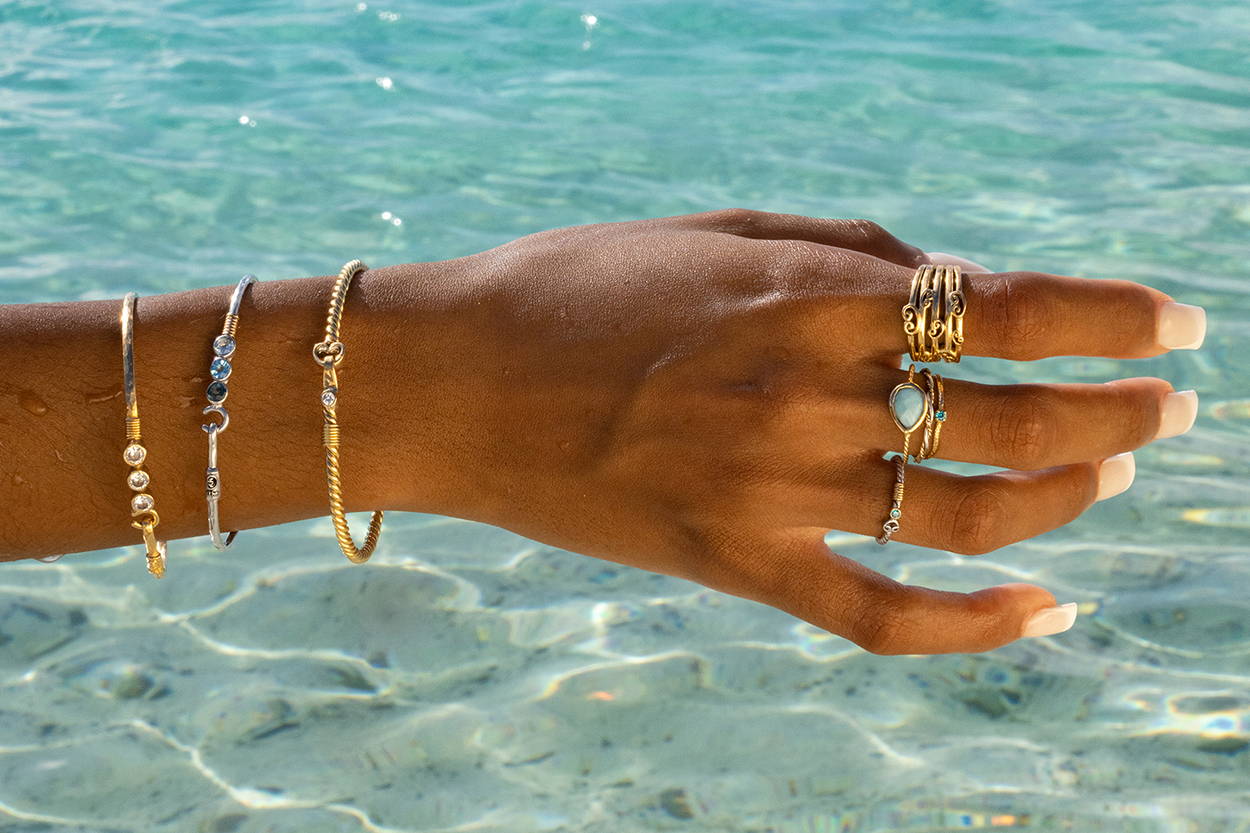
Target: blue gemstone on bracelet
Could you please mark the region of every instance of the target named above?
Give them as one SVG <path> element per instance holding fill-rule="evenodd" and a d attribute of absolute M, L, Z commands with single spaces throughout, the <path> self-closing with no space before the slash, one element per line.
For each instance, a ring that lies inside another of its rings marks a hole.
<path fill-rule="evenodd" d="M 891 518 L 898 519 L 901 515 L 901 510 L 896 508 L 891 510 L 889 514 Z"/>
<path fill-rule="evenodd" d="M 225 383 L 221 381 L 214 381 L 208 385 L 206 392 L 207 397 L 210 402 L 217 403 L 224 401 L 228 393 L 228 389 Z"/>
<path fill-rule="evenodd" d="M 231 355 L 235 349 L 236 344 L 234 338 L 228 335 L 223 334 L 216 337 L 213 342 L 213 349 L 216 355 L 224 357 Z"/>
<path fill-rule="evenodd" d="M 944 422 L 946 419 L 946 413 L 944 410 L 940 410 L 935 413 L 935 419 L 940 422 Z"/>
<path fill-rule="evenodd" d="M 230 375 L 232 369 L 230 362 L 223 358 L 218 357 L 211 362 L 210 369 L 210 374 L 213 379 L 221 381 L 227 379 Z"/>

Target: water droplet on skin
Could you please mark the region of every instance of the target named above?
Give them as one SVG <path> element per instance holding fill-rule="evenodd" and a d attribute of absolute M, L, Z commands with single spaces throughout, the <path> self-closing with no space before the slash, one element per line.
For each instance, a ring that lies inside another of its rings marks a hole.
<path fill-rule="evenodd" d="M 45 402 L 41 399 L 32 391 L 21 391 L 19 394 L 19 401 L 23 408 L 29 412 L 37 416 L 41 416 L 47 413 L 48 407 Z"/>

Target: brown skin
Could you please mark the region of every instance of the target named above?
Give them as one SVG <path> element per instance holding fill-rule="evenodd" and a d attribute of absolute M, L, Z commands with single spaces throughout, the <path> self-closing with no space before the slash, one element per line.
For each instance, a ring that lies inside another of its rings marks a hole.
<path fill-rule="evenodd" d="M 902 446 L 883 401 L 902 377 L 898 361 L 906 346 L 898 314 L 914 269 L 926 256 L 871 223 L 734 211 L 545 231 L 458 261 L 371 269 L 355 279 L 341 330 L 348 351 L 340 370 L 344 487 L 349 510 L 392 509 L 440 513 L 491 523 L 561 548 L 682 578 L 776 607 L 879 653 L 984 651 L 1017 639 L 1027 616 L 1056 602 L 1042 587 L 1015 583 L 965 595 L 902 585 L 829 551 L 822 538 L 829 528 L 877 535 L 887 508 L 894 468 L 881 455 Z M 1099 461 L 1153 439 L 1169 383 L 1148 377 L 1100 385 L 977 386 L 948 364 L 942 457 L 1014 468 L 978 477 L 958 477 L 923 466 L 909 466 L 904 521 L 895 539 L 970 554 L 984 552 L 1067 523 L 1094 501 Z M 0 455 L 22 463 L 0 480 L 0 560 L 137 544 L 125 503 L 118 301 L 0 306 L 0 322 L 19 354 L 0 398 Z M 243 530 L 327 513 L 320 441 L 320 373 L 310 349 L 321 337 L 332 278 L 258 282 L 244 300 L 230 397 L 231 427 L 221 438 L 222 522 Z M 209 350 L 232 286 L 140 298 L 136 320 L 136 369 L 140 410 L 163 537 L 204 535 L 202 414 Z M 1155 319 L 1167 295 L 1130 282 L 1006 272 L 970 279 L 965 353 L 1024 360 L 1063 354 L 1129 358 L 1156 355 Z M 176 545 L 171 548 L 171 581 L 177 577 Z"/>

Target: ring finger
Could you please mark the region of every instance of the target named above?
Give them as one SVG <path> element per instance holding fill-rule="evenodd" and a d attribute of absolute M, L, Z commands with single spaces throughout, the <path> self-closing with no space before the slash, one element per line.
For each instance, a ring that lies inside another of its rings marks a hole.
<path fill-rule="evenodd" d="M 1075 519 L 1094 502 L 1122 493 L 1131 483 L 1136 469 L 1131 452 L 1099 461 L 1057 466 L 1037 471 L 998 471 L 982 475 L 962 476 L 919 465 L 907 465 L 898 530 L 891 539 L 968 555 L 980 554 L 1050 531 Z M 879 458 L 865 458 L 863 466 L 843 467 L 819 485 L 806 478 L 807 486 L 788 488 L 785 521 L 796 527 L 818 527 L 878 536 L 889 514 L 895 475 L 894 462 Z"/>

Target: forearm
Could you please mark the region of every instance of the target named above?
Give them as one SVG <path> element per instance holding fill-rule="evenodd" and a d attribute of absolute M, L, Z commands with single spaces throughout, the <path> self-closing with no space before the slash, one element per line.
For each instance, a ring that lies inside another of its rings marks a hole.
<path fill-rule="evenodd" d="M 0 306 L 0 327 L 11 347 L 7 384 L 0 388 L 0 456 L 5 462 L 0 484 L 0 561 L 141 543 L 140 533 L 130 526 L 128 468 L 121 455 L 125 440 L 119 300 Z M 471 503 L 472 477 L 455 457 L 477 442 L 463 417 L 467 406 L 450 346 L 471 336 L 474 283 L 467 259 L 430 264 L 409 264 L 370 270 L 357 276 L 348 295 L 341 334 L 347 352 L 341 366 L 342 485 L 348 510 L 397 509 L 457 513 Z M 321 374 L 310 348 L 322 338 L 333 277 L 257 282 L 243 298 L 227 402 L 231 425 L 219 438 L 222 529 L 246 529 L 328 514 L 321 433 Z M 212 337 L 219 334 L 233 284 L 139 299 L 135 319 L 135 377 L 150 486 L 160 516 L 159 537 L 173 539 L 207 534 L 204 472 L 207 462 L 204 406 Z"/>

